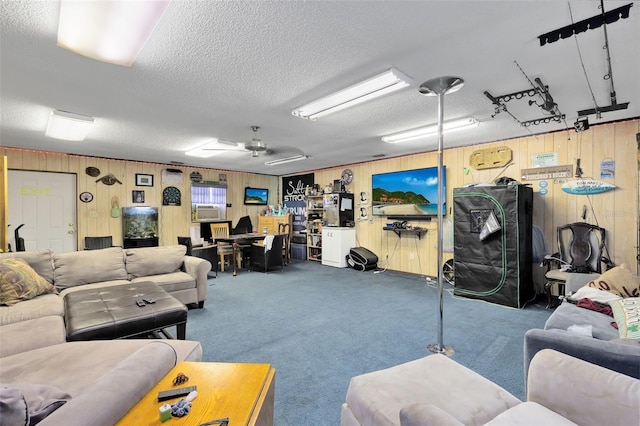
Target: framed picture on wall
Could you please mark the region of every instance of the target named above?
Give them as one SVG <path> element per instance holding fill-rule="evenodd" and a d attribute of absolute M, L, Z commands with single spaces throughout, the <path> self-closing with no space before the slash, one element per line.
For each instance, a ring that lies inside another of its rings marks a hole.
<path fill-rule="evenodd" d="M 132 202 L 135 203 L 144 203 L 145 201 L 145 195 L 144 191 L 139 190 L 135 190 L 133 191 L 132 192 Z"/>
<path fill-rule="evenodd" d="M 136 186 L 146 186 L 153 187 L 154 185 L 154 176 L 150 174 L 140 174 L 136 173 L 135 175 L 136 179 Z"/>

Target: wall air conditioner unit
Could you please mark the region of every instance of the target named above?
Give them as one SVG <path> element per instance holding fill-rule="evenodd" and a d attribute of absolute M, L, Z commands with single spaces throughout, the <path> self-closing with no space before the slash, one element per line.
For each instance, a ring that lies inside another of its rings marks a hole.
<path fill-rule="evenodd" d="M 202 221 L 219 220 L 220 218 L 220 210 L 219 206 L 211 205 L 196 205 L 196 217 L 198 221 Z"/>

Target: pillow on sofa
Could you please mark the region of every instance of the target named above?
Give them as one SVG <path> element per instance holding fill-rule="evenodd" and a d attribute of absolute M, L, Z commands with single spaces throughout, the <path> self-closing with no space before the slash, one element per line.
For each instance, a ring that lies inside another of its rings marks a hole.
<path fill-rule="evenodd" d="M 98 250 L 87 250 L 63 253 L 54 253 L 53 257 L 55 282 L 56 287 L 60 290 L 76 286 L 106 281 L 127 280 L 127 273 L 125 267 L 123 248 L 118 247 L 112 247 Z"/>
<path fill-rule="evenodd" d="M 587 298 L 595 302 L 606 304 L 613 300 L 621 299 L 621 296 L 615 294 L 610 292 L 591 287 L 585 285 L 569 296 L 568 295 L 568 299 L 572 301 L 577 301 L 584 298 Z"/>
<path fill-rule="evenodd" d="M 129 249 L 125 249 L 126 259 L 126 269 L 130 279 L 142 277 L 172 273 L 178 271 L 183 265 L 186 252 L 186 246 L 180 245 L 166 246 Z"/>
<path fill-rule="evenodd" d="M 609 302 L 613 312 L 614 318 L 618 326 L 620 338 L 627 339 L 640 339 L 640 297 L 632 297 Z"/>
<path fill-rule="evenodd" d="M 588 286 L 613 293 L 623 297 L 640 297 L 640 278 L 629 270 L 624 263 L 605 272 L 598 278 L 586 284 Z"/>
<path fill-rule="evenodd" d="M 11 386 L 0 385 L 0 420 L 3 425 L 34 425 L 40 422 L 49 415 L 71 399 L 70 395 L 53 386 L 48 385 L 28 384 L 22 384 Z"/>
<path fill-rule="evenodd" d="M 29 265 L 26 261 L 18 258 L 7 258 L 0 260 L 0 304 L 10 306 L 22 301 L 29 300 L 42 294 L 57 293 L 56 288 L 50 283 L 36 273 Z"/>

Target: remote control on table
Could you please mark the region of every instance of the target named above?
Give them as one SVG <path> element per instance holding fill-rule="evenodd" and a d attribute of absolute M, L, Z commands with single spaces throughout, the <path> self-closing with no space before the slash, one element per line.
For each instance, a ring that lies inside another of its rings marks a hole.
<path fill-rule="evenodd" d="M 146 305 L 144 301 L 141 299 L 136 299 L 136 304 L 140 307 L 142 307 Z"/>
<path fill-rule="evenodd" d="M 158 402 L 163 401 L 188 395 L 191 392 L 196 390 L 196 386 L 191 386 L 187 387 L 180 388 L 163 391 L 158 392 Z"/>

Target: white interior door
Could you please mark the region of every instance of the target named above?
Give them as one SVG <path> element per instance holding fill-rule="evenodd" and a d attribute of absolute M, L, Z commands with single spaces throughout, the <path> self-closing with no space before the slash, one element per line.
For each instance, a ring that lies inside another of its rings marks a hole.
<path fill-rule="evenodd" d="M 17 170 L 9 170 L 8 174 L 9 224 L 8 230 L 12 249 L 16 251 L 15 231 L 19 225 L 24 224 L 19 230 L 19 235 L 24 241 L 26 250 L 50 249 L 55 252 L 59 253 L 75 251 L 77 246 L 76 241 L 76 175 L 67 173 L 37 172 Z"/>

